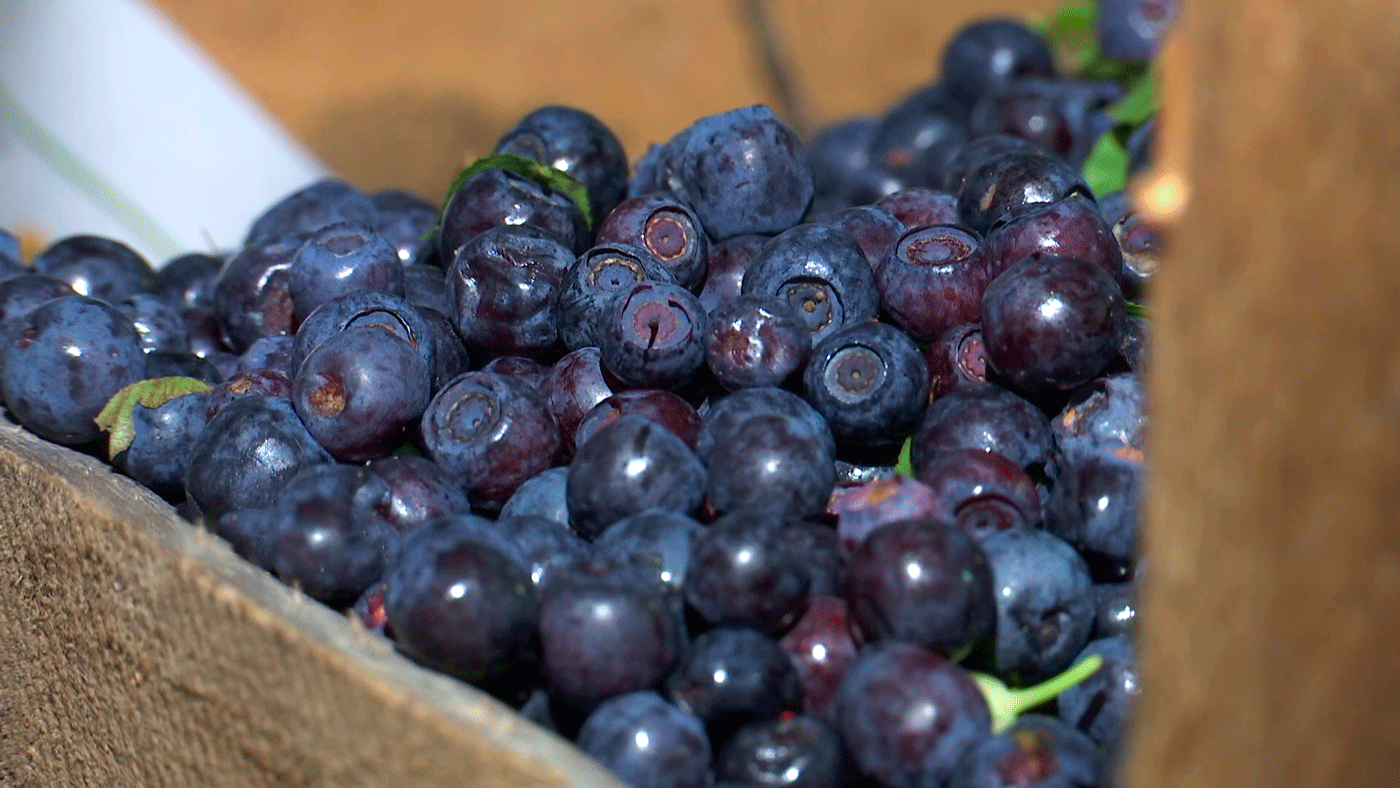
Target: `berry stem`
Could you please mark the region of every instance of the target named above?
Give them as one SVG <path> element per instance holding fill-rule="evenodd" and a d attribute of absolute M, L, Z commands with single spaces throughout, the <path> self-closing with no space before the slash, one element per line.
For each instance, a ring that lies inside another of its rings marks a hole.
<path fill-rule="evenodd" d="M 1078 684 L 1096 672 L 1103 664 L 1103 658 L 1097 654 L 1092 654 L 1083 660 L 1061 673 L 1039 684 L 1019 689 L 1011 689 L 995 677 L 980 673 L 973 673 L 972 677 L 982 691 L 992 715 L 993 733 L 999 733 L 1011 725 L 1021 713 L 1053 699 L 1067 689 Z"/>

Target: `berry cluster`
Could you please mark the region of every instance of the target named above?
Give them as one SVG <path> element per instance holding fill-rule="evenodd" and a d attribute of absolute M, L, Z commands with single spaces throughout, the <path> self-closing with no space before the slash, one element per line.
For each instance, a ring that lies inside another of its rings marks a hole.
<path fill-rule="evenodd" d="M 634 786 L 1113 786 L 1118 753 L 1136 690 L 1133 627 L 1145 416 L 1141 378 L 1147 321 L 1134 311 L 1154 270 L 1155 238 L 1121 191 L 1097 195 L 1083 176 L 1103 135 L 1123 136 L 1134 169 L 1146 160 L 1151 120 L 1128 130 L 1113 116 L 1124 81 L 1063 74 L 1045 36 L 1020 22 L 991 18 L 966 25 L 944 50 L 939 77 L 877 117 L 843 120 L 805 142 L 764 105 L 701 118 L 631 163 L 607 126 L 581 110 L 553 105 L 528 114 L 454 184 L 441 207 L 401 190 L 366 194 L 336 179 L 313 183 L 266 209 L 231 255 L 186 254 L 157 269 L 121 243 L 95 236 L 66 237 L 24 264 L 11 237 L 0 232 L 0 394 L 11 417 L 46 440 L 104 456 L 272 574 L 384 636 L 415 661 L 480 687 L 566 737 Z M 1149 3 L 1104 3 L 1097 28 L 1124 73 L 1140 73 L 1161 30 L 1125 22 Z"/>

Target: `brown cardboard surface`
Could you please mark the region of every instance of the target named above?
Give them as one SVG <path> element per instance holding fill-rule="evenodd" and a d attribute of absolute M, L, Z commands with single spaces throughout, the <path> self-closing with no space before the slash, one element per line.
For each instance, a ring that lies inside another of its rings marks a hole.
<path fill-rule="evenodd" d="M 738 1 L 688 2 L 681 0 L 601 0 L 587 4 L 562 0 L 421 0 L 401 3 L 384 0 L 228 0 L 155 0 L 164 11 L 328 165 L 363 188 L 406 186 L 437 200 L 465 159 L 485 154 L 515 120 L 544 103 L 565 103 L 590 111 L 616 131 L 634 161 L 651 141 L 661 142 L 699 116 L 773 99 Z M 936 54 L 958 23 L 988 11 L 1019 16 L 1056 8 L 1054 0 L 954 0 L 933 4 L 919 0 L 886 0 L 876 4 L 780 0 L 770 3 L 775 24 L 816 123 L 855 113 L 877 113 L 934 75 Z"/>

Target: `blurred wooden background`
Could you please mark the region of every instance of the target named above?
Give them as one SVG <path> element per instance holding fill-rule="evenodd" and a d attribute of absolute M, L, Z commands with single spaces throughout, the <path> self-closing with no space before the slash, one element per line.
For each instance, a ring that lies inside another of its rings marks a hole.
<path fill-rule="evenodd" d="M 699 116 L 753 103 L 775 101 L 739 1 L 603 0 L 587 4 L 560 0 L 420 0 L 412 4 L 377 0 L 226 0 L 155 0 L 160 7 L 328 165 L 364 189 L 402 185 L 437 199 L 463 161 L 486 152 L 513 121 L 543 103 L 564 103 L 591 111 L 616 131 L 634 161 L 651 141 L 662 141 Z M 827 122 L 852 113 L 876 113 L 934 75 L 937 52 L 956 27 L 972 17 L 991 13 L 1020 16 L 1048 12 L 1059 5 L 1051 0 L 886 0 L 878 4 L 773 0 L 769 11 L 815 122 Z"/>

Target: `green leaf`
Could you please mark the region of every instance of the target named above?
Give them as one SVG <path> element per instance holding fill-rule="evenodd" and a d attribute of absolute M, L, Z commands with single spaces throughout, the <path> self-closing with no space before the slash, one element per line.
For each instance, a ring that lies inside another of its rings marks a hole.
<path fill-rule="evenodd" d="M 1056 60 L 1070 64 L 1069 70 L 1073 71 L 1097 58 L 1098 52 L 1097 42 L 1093 28 L 1098 11 L 1096 0 L 1075 0 L 1044 19 L 1030 22 L 1030 26 L 1044 37 L 1056 53 Z"/>
<path fill-rule="evenodd" d="M 895 472 L 908 477 L 913 478 L 915 475 L 912 465 L 912 438 L 908 438 L 904 443 L 901 449 L 895 468 Z"/>
<path fill-rule="evenodd" d="M 1120 124 L 1139 125 L 1148 119 L 1157 111 L 1158 105 L 1157 81 L 1153 73 L 1148 72 L 1141 75 L 1133 85 L 1125 96 L 1109 108 L 1109 115 Z"/>
<path fill-rule="evenodd" d="M 107 402 L 94 420 L 98 427 L 109 434 L 109 461 L 128 448 L 134 437 L 134 428 L 132 424 L 132 412 L 137 404 L 153 409 L 182 395 L 211 391 L 211 386 L 204 381 L 187 377 L 165 377 L 144 380 L 129 385 L 119 391 Z"/>
<path fill-rule="evenodd" d="M 1135 302 L 1129 301 L 1126 304 L 1126 311 L 1129 316 L 1148 319 L 1149 315 L 1147 307 L 1143 304 Z"/>
<path fill-rule="evenodd" d="M 1082 175 L 1095 196 L 1102 196 L 1125 188 L 1128 174 L 1128 157 L 1125 149 L 1113 132 L 1109 131 L 1101 135 L 1091 150 L 1082 168 Z"/>
<path fill-rule="evenodd" d="M 587 226 L 592 230 L 592 214 L 586 187 L 566 173 L 528 158 L 512 154 L 493 154 L 478 159 L 460 172 L 448 188 L 443 206 L 439 213 L 438 229 L 442 223 L 442 216 L 447 203 L 464 182 L 480 172 L 491 169 L 502 169 L 530 179 L 542 186 L 561 192 L 570 198 L 582 212 Z"/>

